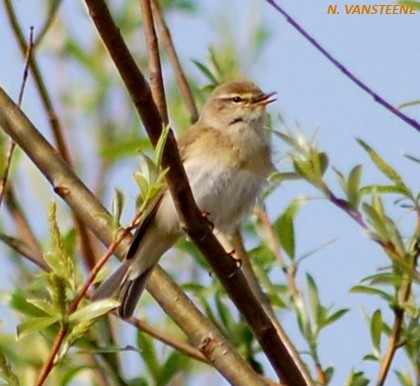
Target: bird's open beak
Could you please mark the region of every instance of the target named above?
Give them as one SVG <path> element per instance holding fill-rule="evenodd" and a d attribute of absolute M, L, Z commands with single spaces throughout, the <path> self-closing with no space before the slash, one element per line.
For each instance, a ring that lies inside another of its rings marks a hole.
<path fill-rule="evenodd" d="M 270 92 L 272 93 L 262 94 L 254 98 L 252 102 L 255 104 L 262 105 L 264 106 L 275 101 L 276 100 L 275 95 L 278 93 L 274 92 Z"/>

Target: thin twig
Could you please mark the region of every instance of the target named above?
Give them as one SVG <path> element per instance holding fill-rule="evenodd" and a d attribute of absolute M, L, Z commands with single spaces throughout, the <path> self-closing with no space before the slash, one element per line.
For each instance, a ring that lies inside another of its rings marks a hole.
<path fill-rule="evenodd" d="M 190 119 L 192 123 L 197 122 L 199 115 L 194 97 L 182 67 L 173 43 L 170 31 L 165 21 L 158 1 L 156 0 L 152 0 L 152 9 L 155 22 L 159 30 L 160 35 L 167 54 L 172 66 L 176 80 L 185 104 L 190 114 Z"/>
<path fill-rule="evenodd" d="M 37 251 L 40 257 L 40 261 L 44 261 L 42 256 L 41 247 L 34 233 L 31 228 L 18 199 L 16 197 L 13 185 L 9 183 L 6 191 L 5 202 L 7 207 L 22 238 L 27 245 L 32 249 Z"/>
<path fill-rule="evenodd" d="M 30 60 L 30 66 L 36 86 L 41 98 L 41 101 L 45 110 L 56 144 L 58 151 L 65 160 L 71 164 L 70 160 L 71 158 L 67 148 L 60 122 L 54 108 L 52 101 L 48 92 L 36 59 L 33 55 Z M 6 13 L 13 31 L 19 44 L 20 49 L 23 54 L 27 51 L 27 46 L 26 41 L 12 4 L 12 0 L 3 0 L 6 7 Z"/>
<path fill-rule="evenodd" d="M 65 161 L 72 166 L 72 160 L 64 136 L 62 128 L 43 78 L 36 59 L 34 55 L 31 55 L 29 62 L 36 87 L 40 95 L 40 99 L 46 113 L 55 142 L 58 151 Z M 96 259 L 95 258 L 96 253 L 90 237 L 83 223 L 76 217 L 74 217 L 75 226 L 79 234 L 81 248 L 85 262 L 89 270 L 95 266 Z M 14 9 L 11 0 L 5 0 L 6 11 L 10 24 L 18 42 L 22 53 L 27 52 L 27 45 Z"/>
<path fill-rule="evenodd" d="M 396 352 L 399 347 L 405 314 L 404 308 L 397 305 L 394 310 L 395 317 L 392 328 L 386 352 L 381 361 L 378 377 L 376 385 L 380 386 L 384 385 Z M 413 279 L 410 274 L 406 274 L 402 285 L 398 292 L 400 293 L 399 298 L 399 303 L 404 304 L 407 302 L 412 294 L 412 285 Z M 416 236 L 410 246 L 410 251 L 414 252 L 412 257 L 413 271 L 415 270 L 420 253 L 419 248 L 418 239 Z M 416 233 L 420 232 L 420 209 L 417 209 L 417 222 L 416 227 L 417 231 Z"/>
<path fill-rule="evenodd" d="M 216 236 L 226 251 L 234 251 L 231 253 L 235 259 L 237 259 L 238 263 L 243 271 L 248 283 L 254 294 L 261 304 L 268 305 L 269 303 L 267 296 L 264 294 L 253 269 L 248 255 L 245 249 L 241 235 L 238 229 L 237 229 L 232 236 L 231 240 L 225 235 L 222 233 L 220 233 Z"/>
<path fill-rule="evenodd" d="M 295 276 L 295 269 L 290 269 L 285 262 L 282 254 L 281 249 L 276 237 L 272 226 L 269 220 L 268 215 L 264 208 L 260 206 L 256 206 L 255 210 L 258 217 L 261 222 L 268 244 L 272 252 L 277 259 L 281 267 L 284 272 L 287 279 L 289 289 L 293 298 L 298 299 L 300 295 L 298 287 L 296 283 Z"/>
<path fill-rule="evenodd" d="M 85 297 L 89 288 L 92 284 L 99 272 L 113 254 L 122 241 L 130 234 L 131 230 L 135 227 L 138 220 L 142 213 L 137 213 L 129 227 L 123 229 L 123 230 L 119 235 L 109 246 L 105 254 L 90 272 L 82 287 L 76 295 L 72 302 L 71 302 L 67 311 L 68 316 L 75 312 L 83 298 Z M 68 323 L 64 323 L 61 328 L 56 338 L 49 355 L 42 368 L 38 379 L 37 386 L 43 385 L 53 367 L 56 356 L 60 348 L 64 341 L 68 331 L 69 325 Z"/>
<path fill-rule="evenodd" d="M 8 147 L 6 154 L 6 157 L 3 176 L 0 182 L 0 208 L 6 191 L 8 177 L 13 155 L 15 147 L 15 142 L 10 137 Z M 29 42 L 27 50 L 25 57 L 25 62 L 23 76 L 18 99 L 18 106 L 21 107 L 25 88 L 28 76 L 28 69 L 31 58 L 34 45 L 33 42 L 33 27 L 30 28 Z"/>
<path fill-rule="evenodd" d="M 116 239 L 112 241 L 104 255 L 90 272 L 82 287 L 72 302 L 69 308 L 69 314 L 73 313 L 77 308 L 82 299 L 84 298 L 89 288 L 93 283 L 95 279 L 99 272 L 107 262 L 121 243 L 131 232 L 135 228 L 138 221 L 142 214 L 141 212 L 136 214 L 129 227 L 123 229 Z"/>
<path fill-rule="evenodd" d="M 42 386 L 46 380 L 54 365 L 54 362 L 60 348 L 64 341 L 69 327 L 68 323 L 62 325 L 52 347 L 47 359 L 43 366 L 36 382 L 36 386 Z"/>
<path fill-rule="evenodd" d="M 25 243 L 15 238 L 2 233 L 0 233 L 0 240 L 20 255 L 24 256 L 26 258 L 47 272 L 50 271 L 50 267 L 44 262 L 42 255 L 39 250 L 36 250 L 30 247 Z"/>
<path fill-rule="evenodd" d="M 324 48 L 307 32 L 303 28 L 281 7 L 277 4 L 275 0 L 266 0 L 271 6 L 275 8 L 278 12 L 284 16 L 289 23 L 325 57 L 345 75 L 359 87 L 372 97 L 375 101 L 384 107 L 393 114 L 411 126 L 416 130 L 420 132 L 420 123 L 406 115 L 384 99 L 354 75 L 342 64 L 336 59 Z"/>
<path fill-rule="evenodd" d="M 261 222 L 268 244 L 273 253 L 276 257 L 285 274 L 292 297 L 296 301 L 300 301 L 300 292 L 296 283 L 295 277 L 296 273 L 296 269 L 287 268 L 281 250 L 280 246 L 275 235 L 267 213 L 264 207 L 257 205 L 253 208 L 257 216 Z M 287 347 L 290 354 L 293 358 L 295 362 L 299 367 L 309 385 L 312 382 L 311 377 L 306 365 L 302 360 L 297 350 L 284 331 L 282 327 L 275 318 L 272 318 L 273 323 L 276 327 L 277 332 L 281 336 Z M 274 314 L 270 302 L 266 306 L 270 315 Z"/>
<path fill-rule="evenodd" d="M 173 348 L 187 356 L 204 363 L 209 363 L 207 358 L 203 355 L 201 351 L 190 345 L 179 341 L 168 336 L 158 329 L 153 327 L 149 324 L 144 322 L 137 318 L 132 317 L 126 322 L 134 326 L 141 331 L 145 332 L 150 336 L 155 338 L 169 346 Z"/>
<path fill-rule="evenodd" d="M 140 4 L 143 18 L 144 31 L 148 54 L 150 69 L 150 86 L 153 98 L 154 101 L 159 111 L 162 122 L 165 126 L 169 124 L 169 121 L 166 102 L 159 51 L 158 42 L 155 29 L 151 5 L 151 0 L 140 0 Z"/>

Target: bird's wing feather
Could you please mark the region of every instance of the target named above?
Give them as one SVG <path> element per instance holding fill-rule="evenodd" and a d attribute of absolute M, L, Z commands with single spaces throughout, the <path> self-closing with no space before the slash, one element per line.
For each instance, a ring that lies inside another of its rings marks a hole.
<path fill-rule="evenodd" d="M 141 218 L 141 221 L 133 237 L 133 240 L 127 253 L 126 260 L 130 260 L 135 256 L 144 235 L 149 225 L 153 219 L 158 209 L 164 195 L 168 188 L 166 184 L 161 189 L 154 197 L 148 205 L 144 213 Z M 195 124 L 188 130 L 181 135 L 178 141 L 178 146 L 181 158 L 183 162 L 187 159 L 189 155 L 188 151 L 192 142 L 197 139 L 197 137 L 202 135 L 208 131 L 204 129 L 199 125 Z"/>
<path fill-rule="evenodd" d="M 126 256 L 126 260 L 129 260 L 134 257 L 144 234 L 146 231 L 150 223 L 153 219 L 155 215 L 161 201 L 167 189 L 166 184 L 152 199 L 150 203 L 147 206 L 144 213 L 141 217 L 140 223 L 133 237 L 133 240 L 130 246 Z"/>

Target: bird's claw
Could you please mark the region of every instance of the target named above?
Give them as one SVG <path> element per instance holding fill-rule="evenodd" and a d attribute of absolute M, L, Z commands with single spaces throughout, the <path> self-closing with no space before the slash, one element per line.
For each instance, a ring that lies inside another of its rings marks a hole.
<path fill-rule="evenodd" d="M 235 250 L 233 250 L 227 253 L 234 262 L 235 264 L 235 268 L 228 276 L 228 278 L 230 278 L 234 276 L 239 269 L 241 269 L 242 265 L 242 260 L 236 257 L 235 254 Z"/>
<path fill-rule="evenodd" d="M 210 218 L 210 213 L 206 211 L 202 211 L 201 214 L 204 219 L 206 219 L 210 227 L 211 231 L 215 230 L 214 229 L 214 223 L 210 220 L 209 216 Z"/>

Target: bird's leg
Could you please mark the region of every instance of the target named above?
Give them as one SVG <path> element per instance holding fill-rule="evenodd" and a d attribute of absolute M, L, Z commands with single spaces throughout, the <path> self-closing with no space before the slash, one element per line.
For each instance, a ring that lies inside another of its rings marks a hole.
<path fill-rule="evenodd" d="M 229 278 L 233 277 L 238 270 L 241 269 L 242 265 L 242 260 L 235 255 L 235 251 L 234 249 L 229 252 L 227 252 L 227 253 L 232 260 L 233 260 L 235 264 L 235 268 L 232 272 L 232 273 L 228 275 L 228 279 Z"/>
<path fill-rule="evenodd" d="M 202 211 L 201 214 L 204 219 L 206 219 L 210 227 L 211 231 L 215 230 L 214 229 L 214 223 L 210 220 L 209 216 L 210 218 L 210 212 L 204 211 Z"/>

